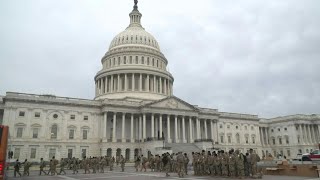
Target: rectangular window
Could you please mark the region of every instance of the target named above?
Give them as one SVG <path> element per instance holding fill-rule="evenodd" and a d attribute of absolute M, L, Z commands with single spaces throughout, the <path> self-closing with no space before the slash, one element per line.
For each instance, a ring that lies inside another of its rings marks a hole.
<path fill-rule="evenodd" d="M 50 149 L 49 150 L 49 159 L 53 159 L 51 158 L 56 155 L 56 149 L 52 149 L 54 148 Z"/>
<path fill-rule="evenodd" d="M 121 59 L 122 58 L 118 57 L 118 65 L 122 64 L 121 63 Z"/>
<path fill-rule="evenodd" d="M 83 130 L 83 139 L 86 140 L 87 138 L 87 133 L 88 131 L 87 130 Z"/>
<path fill-rule="evenodd" d="M 18 128 L 17 129 L 17 138 L 21 138 L 23 133 L 23 129 L 24 128 L 20 127 Z"/>
<path fill-rule="evenodd" d="M 149 59 L 149 57 L 147 57 L 147 65 L 149 65 L 150 64 Z"/>
<path fill-rule="evenodd" d="M 32 138 L 36 139 L 37 137 L 38 139 L 38 133 L 39 129 L 38 128 L 34 128 L 33 130 L 33 134 Z"/>
<path fill-rule="evenodd" d="M 130 56 L 130 62 L 128 63 L 132 64 L 132 56 Z"/>
<path fill-rule="evenodd" d="M 247 137 L 245 137 L 246 144 L 250 143 L 249 142 L 249 138 Z"/>
<path fill-rule="evenodd" d="M 86 149 L 82 149 L 81 154 L 82 158 L 86 156 Z"/>
<path fill-rule="evenodd" d="M 31 152 L 30 157 L 31 159 L 35 159 L 36 157 L 36 148 L 31 148 Z"/>
<path fill-rule="evenodd" d="M 220 136 L 220 142 L 223 143 L 224 143 L 224 139 L 223 136 Z"/>
<path fill-rule="evenodd" d="M 20 153 L 20 148 L 15 148 L 14 153 L 14 159 L 19 159 Z"/>
<path fill-rule="evenodd" d="M 291 154 L 290 150 L 287 150 L 287 156 L 290 157 L 291 155 Z"/>
<path fill-rule="evenodd" d="M 25 116 L 25 112 L 24 111 L 20 111 L 19 114 L 20 117 L 24 117 Z"/>
<path fill-rule="evenodd" d="M 289 144 L 289 138 L 287 136 L 286 140 L 286 144 Z"/>
<path fill-rule="evenodd" d="M 141 64 L 144 64 L 144 57 L 142 57 L 141 62 Z"/>
<path fill-rule="evenodd" d="M 75 120 L 75 115 L 70 115 L 70 119 L 73 120 Z"/>
<path fill-rule="evenodd" d="M 73 156 L 73 149 L 68 149 L 68 157 L 70 160 Z"/>
<path fill-rule="evenodd" d="M 287 128 L 284 128 L 285 131 L 287 131 Z"/>
<path fill-rule="evenodd" d="M 69 131 L 69 139 L 74 139 L 74 131 L 75 130 L 71 129 Z"/>
<path fill-rule="evenodd" d="M 138 56 L 136 56 L 135 64 L 138 64 Z"/>
<path fill-rule="evenodd" d="M 282 142 L 282 138 L 279 138 L 279 143 L 281 146 Z"/>
<path fill-rule="evenodd" d="M 84 116 L 84 120 L 88 120 L 88 116 Z"/>
<path fill-rule="evenodd" d="M 273 145 L 275 145 L 275 139 L 272 139 Z"/>
<path fill-rule="evenodd" d="M 300 149 L 297 151 L 300 153 L 302 153 L 302 150 Z"/>
<path fill-rule="evenodd" d="M 231 136 L 228 136 L 228 143 L 231 143 Z"/>
<path fill-rule="evenodd" d="M 40 117 L 40 112 L 35 112 L 35 117 L 38 118 Z"/>
<path fill-rule="evenodd" d="M 123 63 L 124 64 L 126 64 L 126 56 L 124 56 Z"/>
<path fill-rule="evenodd" d="M 297 137 L 298 143 L 300 143 L 300 136 Z"/>
<path fill-rule="evenodd" d="M 252 143 L 255 144 L 255 137 L 252 137 Z"/>

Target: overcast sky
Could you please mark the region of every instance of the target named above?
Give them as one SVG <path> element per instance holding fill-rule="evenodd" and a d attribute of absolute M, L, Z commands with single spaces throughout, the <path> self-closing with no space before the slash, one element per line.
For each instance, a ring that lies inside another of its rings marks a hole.
<path fill-rule="evenodd" d="M 169 63 L 169 71 L 174 75 L 174 95 L 192 104 L 217 109 L 220 111 L 255 114 L 267 118 L 301 113 L 305 114 L 320 113 L 320 0 L 221 0 L 139 0 L 139 10 L 143 14 L 142 24 L 147 31 L 154 35 Z M 129 25 L 129 14 L 132 10 L 133 0 L 4 0 L 0 0 L 0 7 L 0 96 L 9 91 L 94 99 L 94 76 L 101 67 L 101 58 L 107 50 L 113 37 Z"/>

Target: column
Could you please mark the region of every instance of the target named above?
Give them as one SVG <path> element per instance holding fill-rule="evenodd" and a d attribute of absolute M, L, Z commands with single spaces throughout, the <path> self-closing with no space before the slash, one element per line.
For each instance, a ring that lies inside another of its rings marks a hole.
<path fill-rule="evenodd" d="M 196 123 L 197 135 L 197 139 L 200 139 L 200 122 L 198 117 L 196 117 Z"/>
<path fill-rule="evenodd" d="M 310 137 L 310 142 L 313 143 L 314 143 L 314 135 L 312 125 L 309 125 Z"/>
<path fill-rule="evenodd" d="M 138 123 L 139 127 L 139 132 L 138 130 L 139 134 L 139 140 L 142 140 L 142 130 L 143 132 L 142 127 L 142 117 L 143 116 L 139 115 L 139 123 L 138 121 L 139 125 Z"/>
<path fill-rule="evenodd" d="M 319 144 L 320 142 L 320 125 L 317 125 L 318 129 L 318 139 L 319 137 L 318 142 Z"/>
<path fill-rule="evenodd" d="M 98 94 L 98 84 L 96 80 L 95 85 L 95 89 L 96 87 L 95 92 L 96 97 Z"/>
<path fill-rule="evenodd" d="M 170 132 L 170 115 L 167 115 L 167 142 L 169 143 L 173 142 L 171 141 Z"/>
<path fill-rule="evenodd" d="M 141 93 L 142 89 L 142 74 L 140 74 L 139 86 L 139 90 Z"/>
<path fill-rule="evenodd" d="M 264 133 L 265 140 L 265 144 L 268 145 L 269 143 L 268 142 L 267 129 L 265 126 L 263 133 Z"/>
<path fill-rule="evenodd" d="M 118 74 L 117 79 L 117 92 L 120 92 L 121 91 L 120 87 L 121 83 L 120 82 L 120 74 Z"/>
<path fill-rule="evenodd" d="M 146 87 L 146 91 L 149 92 L 150 91 L 150 87 L 149 83 L 150 79 L 149 81 L 150 77 L 149 79 L 149 73 L 147 76 Z"/>
<path fill-rule="evenodd" d="M 307 125 L 306 127 L 308 135 L 308 142 L 311 143 L 312 141 L 310 130 L 310 125 Z"/>
<path fill-rule="evenodd" d="M 191 143 L 195 142 L 193 140 L 193 134 L 192 130 L 193 126 L 192 121 L 192 117 L 189 117 L 189 142 Z"/>
<path fill-rule="evenodd" d="M 114 92 L 114 88 L 113 90 L 114 86 L 113 88 L 114 82 L 113 75 L 111 75 L 111 80 L 110 84 L 111 82 L 110 87 L 110 92 Z"/>
<path fill-rule="evenodd" d="M 104 78 L 101 78 L 101 94 L 104 94 L 104 89 L 105 91 L 104 86 Z"/>
<path fill-rule="evenodd" d="M 107 126 L 107 112 L 104 112 L 104 117 L 103 126 L 102 130 L 103 128 L 103 137 L 106 138 Z"/>
<path fill-rule="evenodd" d="M 184 143 L 188 142 L 186 141 L 185 132 L 185 118 L 186 117 L 182 116 L 182 139 L 183 143 Z"/>
<path fill-rule="evenodd" d="M 155 92 L 157 92 L 156 89 L 156 76 L 153 76 L 153 92 L 157 93 Z"/>
<path fill-rule="evenodd" d="M 154 136 L 157 140 L 158 137 L 159 127 L 158 123 L 159 125 L 159 121 L 158 118 L 155 117 L 155 121 L 154 119 L 155 123 L 154 129 L 155 127 L 154 132 Z"/>
<path fill-rule="evenodd" d="M 131 114 L 131 141 L 133 144 L 134 140 L 134 131 L 133 133 L 134 127 L 134 114 Z"/>
<path fill-rule="evenodd" d="M 146 115 L 144 112 L 143 117 L 143 140 L 146 139 Z"/>
<path fill-rule="evenodd" d="M 211 134 L 211 139 L 214 140 L 214 131 L 213 126 L 213 122 L 210 118 L 210 122 Z"/>
<path fill-rule="evenodd" d="M 175 130 L 175 141 L 176 143 L 179 142 L 178 137 L 178 132 L 177 121 L 177 117 L 175 114 L 174 118 L 175 116 L 175 128 L 174 126 Z"/>
<path fill-rule="evenodd" d="M 127 91 L 128 91 L 128 83 L 127 74 L 125 74 L 125 77 L 124 82 L 125 80 L 124 86 L 125 84 L 124 90 Z"/>
<path fill-rule="evenodd" d="M 207 120 L 205 118 L 204 121 L 203 120 L 204 124 L 205 133 L 204 131 L 205 135 L 204 138 L 207 139 L 208 139 L 207 133 L 208 135 L 207 130 Z"/>
<path fill-rule="evenodd" d="M 132 75 L 132 91 L 134 91 L 135 87 L 135 78 L 133 73 Z"/>
<path fill-rule="evenodd" d="M 108 91 L 108 79 L 106 75 L 105 80 L 105 92 L 103 93 L 107 93 Z"/>
<path fill-rule="evenodd" d="M 164 94 L 167 95 L 167 87 L 166 83 L 167 79 L 165 77 L 164 82 Z"/>
<path fill-rule="evenodd" d="M 122 113 L 122 142 L 126 142 L 125 133 L 125 113 Z"/>
<path fill-rule="evenodd" d="M 162 137 L 162 114 L 160 114 L 159 117 L 159 133 L 161 139 Z"/>
<path fill-rule="evenodd" d="M 303 135 L 302 126 L 303 125 L 299 124 L 300 138 L 300 143 L 302 143 L 300 144 L 305 143 L 304 140 Z"/>
<path fill-rule="evenodd" d="M 159 80 L 160 84 L 159 82 L 160 90 L 160 94 L 164 93 L 162 91 L 162 79 L 163 78 L 159 77 Z"/>
<path fill-rule="evenodd" d="M 112 141 L 112 142 L 116 142 L 117 141 L 116 138 L 116 112 L 114 112 L 113 117 L 113 129 L 112 136 L 113 134 Z"/>
<path fill-rule="evenodd" d="M 155 137 L 154 136 L 154 114 L 151 114 L 151 138 Z"/>

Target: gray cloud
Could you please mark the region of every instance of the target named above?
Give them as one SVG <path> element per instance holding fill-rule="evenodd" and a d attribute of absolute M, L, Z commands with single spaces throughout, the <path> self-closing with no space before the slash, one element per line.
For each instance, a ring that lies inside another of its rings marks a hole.
<path fill-rule="evenodd" d="M 139 1 L 139 9 L 142 14 L 143 27 L 157 38 L 163 52 L 169 61 L 169 70 L 175 76 L 174 94 L 190 103 L 206 107 L 217 108 L 221 111 L 257 114 L 262 117 L 270 117 L 301 113 L 319 113 L 320 97 L 319 93 L 320 85 L 320 12 L 317 8 L 320 4 L 317 0 L 252 1 L 248 0 L 234 1 L 218 1 L 204 0 L 200 1 L 170 0 L 157 1 Z M 94 95 L 94 75 L 101 67 L 100 61 L 113 37 L 127 27 L 129 20 L 128 15 L 132 8 L 132 1 L 74 0 L 63 1 L 35 0 L 28 1 L 6 0 L 0 2 L 0 57 L 1 77 L 0 95 L 10 91 L 58 95 L 92 99 Z"/>

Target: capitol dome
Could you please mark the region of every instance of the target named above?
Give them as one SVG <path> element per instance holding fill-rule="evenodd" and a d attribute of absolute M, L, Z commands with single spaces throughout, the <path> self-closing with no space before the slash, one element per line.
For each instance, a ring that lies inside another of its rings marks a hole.
<path fill-rule="evenodd" d="M 172 95 L 173 76 L 167 71 L 168 60 L 167 60 L 160 50 L 159 45 L 155 38 L 142 27 L 141 20 L 142 15 L 138 10 L 137 2 L 136 1 L 132 11 L 129 15 L 130 17 L 130 24 L 124 31 L 115 36 L 111 42 L 108 50 L 101 60 L 102 68 L 95 77 L 96 91 L 96 95 L 95 99 L 122 99 L 127 97 L 150 100 L 158 100 Z"/>

